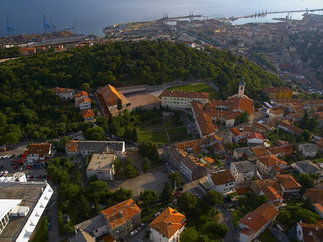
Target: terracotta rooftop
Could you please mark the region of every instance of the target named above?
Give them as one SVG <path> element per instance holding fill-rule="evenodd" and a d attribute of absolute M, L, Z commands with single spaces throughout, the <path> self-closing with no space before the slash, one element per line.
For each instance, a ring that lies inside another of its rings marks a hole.
<path fill-rule="evenodd" d="M 100 93 L 102 96 L 104 101 L 107 106 L 108 107 L 117 105 L 119 98 L 121 101 L 123 106 L 129 102 L 125 96 L 117 91 L 114 87 L 110 85 L 107 85 L 102 88 L 101 87 Z"/>
<path fill-rule="evenodd" d="M 318 203 L 323 203 L 323 188 L 310 188 L 306 190 L 303 196 L 306 198 L 310 198 L 313 202 Z"/>
<path fill-rule="evenodd" d="M 85 98 L 80 98 L 82 99 L 78 100 L 78 104 L 85 103 L 83 102 L 90 103 L 91 103 L 91 99 L 87 97 L 83 97 Z"/>
<path fill-rule="evenodd" d="M 283 200 L 282 196 L 279 194 L 275 188 L 269 186 L 267 187 L 268 186 L 263 186 L 262 189 L 262 191 L 268 199 L 270 201 Z"/>
<path fill-rule="evenodd" d="M 82 115 L 83 119 L 90 118 L 94 118 L 95 116 L 94 112 L 92 111 L 94 110 L 83 110 L 81 113 L 81 117 Z"/>
<path fill-rule="evenodd" d="M 229 170 L 223 170 L 225 171 L 215 173 L 211 175 L 211 178 L 215 186 L 226 184 L 232 182 L 234 182 L 234 179 Z"/>
<path fill-rule="evenodd" d="M 268 154 L 268 152 L 266 148 L 262 146 L 254 146 L 256 147 L 252 147 L 251 150 L 253 151 L 256 156 L 260 156 Z"/>
<path fill-rule="evenodd" d="M 264 140 L 264 138 L 262 134 L 258 133 L 249 133 L 247 136 L 247 138 L 248 140 L 253 139 L 257 139 Z"/>
<path fill-rule="evenodd" d="M 265 155 L 258 157 L 259 162 L 260 162 L 267 166 L 268 167 L 272 167 L 282 165 L 287 165 L 287 162 L 286 162 L 271 154 L 267 155 Z"/>
<path fill-rule="evenodd" d="M 245 225 L 249 228 L 255 233 L 258 231 L 270 221 L 278 212 L 278 210 L 273 206 L 267 203 L 266 203 L 264 204 L 263 204 L 254 211 L 249 213 L 242 218 L 239 222 L 240 224 L 244 224 Z"/>
<path fill-rule="evenodd" d="M 241 134 L 237 129 L 233 127 L 233 128 L 230 129 L 231 133 L 235 136 L 240 136 Z"/>
<path fill-rule="evenodd" d="M 168 90 L 166 90 L 162 92 L 161 96 L 172 97 L 189 98 L 196 98 L 205 99 L 209 99 L 209 93 L 205 92 L 194 92 L 178 91 L 174 90 L 170 91 Z"/>
<path fill-rule="evenodd" d="M 282 145 L 284 146 L 270 147 L 268 150 L 274 155 L 278 155 L 283 153 L 285 157 L 286 156 L 291 155 L 293 152 L 293 146 L 291 145 Z"/>
<path fill-rule="evenodd" d="M 57 88 L 53 88 L 54 92 L 59 93 L 70 93 L 74 91 L 75 90 L 67 88 L 63 88 L 55 87 Z"/>
<path fill-rule="evenodd" d="M 302 187 L 293 177 L 292 175 L 288 174 L 278 174 L 280 175 L 276 175 L 276 177 L 284 189 L 297 189 Z"/>
<path fill-rule="evenodd" d="M 69 141 L 65 146 L 65 150 L 68 152 L 76 152 L 78 148 L 78 142 L 76 141 Z"/>
<path fill-rule="evenodd" d="M 203 136 L 206 135 L 213 133 L 217 130 L 216 129 L 211 119 L 203 110 L 203 104 L 199 102 L 195 101 L 192 102 L 192 107 L 200 129 Z"/>
<path fill-rule="evenodd" d="M 75 94 L 74 93 L 74 98 L 76 98 L 84 96 L 88 96 L 88 93 L 85 91 L 81 91 L 79 92 Z"/>
<path fill-rule="evenodd" d="M 28 154 L 37 154 L 40 156 L 38 157 L 43 157 L 48 154 L 49 154 L 51 146 L 51 144 L 49 143 L 41 143 L 37 144 L 33 144 L 29 145 L 28 150 Z"/>
<path fill-rule="evenodd" d="M 108 223 L 112 229 L 113 229 L 120 226 L 124 224 L 134 216 L 142 212 L 141 211 L 141 210 L 133 200 L 134 199 L 129 199 L 125 201 L 110 207 L 106 209 L 101 211 L 101 214 L 106 218 Z"/>
<path fill-rule="evenodd" d="M 180 229 L 184 226 L 185 226 L 186 220 L 185 216 L 174 209 L 170 207 L 168 207 L 149 224 L 149 226 L 161 234 L 169 239 Z"/>
<path fill-rule="evenodd" d="M 304 242 L 321 242 L 323 237 L 323 225 L 321 224 L 315 224 L 299 223 L 302 228 Z"/>

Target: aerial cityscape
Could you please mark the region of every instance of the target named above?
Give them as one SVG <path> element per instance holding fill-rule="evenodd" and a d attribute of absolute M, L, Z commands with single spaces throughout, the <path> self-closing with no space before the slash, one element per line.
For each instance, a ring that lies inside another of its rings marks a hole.
<path fill-rule="evenodd" d="M 83 29 L 80 25 L 81 6 L 88 8 L 87 1 L 81 0 L 78 6 L 58 0 L 62 10 L 47 11 L 44 3 L 38 3 L 39 27 L 22 25 L 22 20 L 30 15 L 21 12 L 20 25 L 16 13 L 3 15 L 4 8 L 9 14 L 13 4 L 19 9 L 19 3 L 5 3 L 0 15 L 4 24 L 0 24 L 0 148 L 0 242 L 22 241 L 45 242 L 69 241 L 74 242 L 210 242 L 293 241 L 316 242 L 323 241 L 323 5 L 315 0 L 287 1 L 286 5 L 255 2 L 248 0 L 245 7 L 235 1 L 203 0 L 199 4 L 188 1 L 186 5 L 178 0 L 162 3 L 148 2 L 145 10 L 140 8 L 147 3 L 142 0 L 132 9 L 128 2 L 115 4 L 96 1 L 82 21 L 88 22 Z M 113 17 L 103 25 L 90 21 L 97 6 L 97 19 L 103 9 L 109 8 Z M 59 19 L 58 14 L 65 15 L 65 7 L 69 6 L 70 15 L 68 19 Z M 223 14 L 211 7 L 215 2 L 223 7 Z M 158 10 L 163 14 L 152 17 Z"/>

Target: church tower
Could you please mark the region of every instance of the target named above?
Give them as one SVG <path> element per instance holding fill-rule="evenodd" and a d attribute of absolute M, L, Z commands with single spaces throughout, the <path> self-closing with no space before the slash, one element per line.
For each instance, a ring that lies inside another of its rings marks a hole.
<path fill-rule="evenodd" d="M 239 84 L 238 97 L 243 97 L 244 95 L 246 83 L 245 82 L 243 77 L 241 81 Z"/>

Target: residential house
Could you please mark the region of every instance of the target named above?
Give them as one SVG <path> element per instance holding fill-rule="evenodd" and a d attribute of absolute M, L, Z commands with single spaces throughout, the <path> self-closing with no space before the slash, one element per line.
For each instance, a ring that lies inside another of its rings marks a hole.
<path fill-rule="evenodd" d="M 94 110 L 89 109 L 91 110 L 83 110 L 81 113 L 82 119 L 83 117 L 84 122 L 96 122 L 95 115 L 93 111 Z"/>
<path fill-rule="evenodd" d="M 298 241 L 307 242 L 311 242 L 322 241 L 323 235 L 323 224 L 319 223 L 320 224 L 309 224 L 300 222 L 298 223 L 297 224 L 296 230 L 297 232 L 297 239 Z"/>
<path fill-rule="evenodd" d="M 304 199 L 308 198 L 312 200 L 314 203 L 318 203 L 323 204 L 323 188 L 310 188 L 306 190 L 303 196 Z"/>
<path fill-rule="evenodd" d="M 258 157 L 258 159 L 256 163 L 258 170 L 262 175 L 273 175 L 279 173 L 281 169 L 286 168 L 287 164 L 288 163 L 271 154 L 269 155 L 265 155 Z"/>
<path fill-rule="evenodd" d="M 219 170 L 208 174 L 208 182 L 210 186 L 210 189 L 218 192 L 222 193 L 223 196 L 226 196 L 230 194 L 235 192 L 234 185 L 235 187 L 235 183 L 234 178 L 230 172 L 229 170 Z"/>
<path fill-rule="evenodd" d="M 114 162 L 116 158 L 117 157 L 113 154 L 93 154 L 86 170 L 87 177 L 88 179 L 93 176 L 98 176 L 96 177 L 100 180 L 111 181 L 114 179 L 115 170 L 114 169 Z"/>
<path fill-rule="evenodd" d="M 281 145 L 283 146 L 270 147 L 268 150 L 270 153 L 278 157 L 281 156 L 288 156 L 292 154 L 293 152 L 293 146 L 291 145 Z"/>
<path fill-rule="evenodd" d="M 134 201 L 132 198 L 127 200 L 101 211 L 101 213 L 105 219 L 108 229 L 108 233 L 114 238 L 119 241 L 129 235 L 131 231 L 141 224 L 141 210 Z"/>
<path fill-rule="evenodd" d="M 251 150 L 257 157 L 265 155 L 269 155 L 270 153 L 264 146 L 261 145 L 257 146 L 251 147 Z"/>
<path fill-rule="evenodd" d="M 298 171 L 300 173 L 305 173 L 309 175 L 315 174 L 319 174 L 321 173 L 321 169 L 318 165 L 314 164 L 311 160 L 302 160 L 304 161 L 299 161 L 292 164 L 291 163 L 291 167 L 292 167 Z"/>
<path fill-rule="evenodd" d="M 249 146 L 254 146 L 259 145 L 263 143 L 264 143 L 264 138 L 262 134 L 258 133 L 248 133 L 247 136 L 247 142 Z"/>
<path fill-rule="evenodd" d="M 44 161 L 45 159 L 50 157 L 52 153 L 52 145 L 49 143 L 41 143 L 37 144 L 33 144 L 29 145 L 28 150 L 28 154 L 26 158 L 28 162 L 39 161 Z"/>
<path fill-rule="evenodd" d="M 274 187 L 268 186 L 262 186 L 261 189 L 261 191 L 259 195 L 265 195 L 270 203 L 277 208 L 278 206 L 279 208 L 283 201 L 283 198 Z"/>
<path fill-rule="evenodd" d="M 149 225 L 150 229 L 150 241 L 155 242 L 179 242 L 180 240 L 180 235 L 183 231 L 185 229 L 186 219 L 184 215 L 180 213 L 176 210 L 170 207 L 168 207 L 152 221 L 151 221 Z"/>
<path fill-rule="evenodd" d="M 250 187 L 254 194 L 255 194 L 258 196 L 266 192 L 262 191 L 264 190 L 264 187 L 271 187 L 275 189 L 279 195 L 282 195 L 282 189 L 280 185 L 278 180 L 274 178 L 268 178 L 270 179 L 257 180 L 253 181 Z"/>
<path fill-rule="evenodd" d="M 183 150 L 178 149 L 174 146 L 169 146 L 164 148 L 166 156 L 167 156 L 169 162 L 178 170 L 180 170 L 181 161 L 186 155 L 187 157 L 187 153 Z"/>
<path fill-rule="evenodd" d="M 302 186 L 294 179 L 292 175 L 288 174 L 278 174 L 280 175 L 276 175 L 276 179 L 278 180 L 280 185 L 282 189 L 282 196 L 285 197 L 294 197 L 299 195 L 301 191 Z"/>
<path fill-rule="evenodd" d="M 123 141 L 92 141 L 86 140 L 82 141 L 70 140 L 65 146 L 66 153 L 68 156 L 77 155 L 81 155 L 86 156 L 92 153 L 114 153 L 119 157 L 123 157 L 125 150 L 125 142 Z"/>
<path fill-rule="evenodd" d="M 81 241 L 82 237 L 88 239 L 84 241 L 95 241 L 95 239 L 104 235 L 108 233 L 108 227 L 105 219 L 103 215 L 101 214 L 98 215 L 92 218 L 82 222 L 74 226 L 75 231 L 75 235 L 72 239 L 71 241 L 75 241 L 76 242 Z"/>
<path fill-rule="evenodd" d="M 319 203 L 314 203 L 313 206 L 316 212 L 318 213 L 321 218 L 323 218 L 323 206 Z"/>
<path fill-rule="evenodd" d="M 239 222 L 239 226 L 240 230 L 239 239 L 240 242 L 248 242 L 253 240 L 262 233 L 275 218 L 278 213 L 278 211 L 273 205 L 266 203 L 264 204 L 263 204 L 254 211 L 249 213 L 242 218 Z"/>
<path fill-rule="evenodd" d="M 75 94 L 74 93 L 75 106 L 78 107 L 78 101 L 82 99 L 83 98 L 88 98 L 88 93 L 85 91 L 81 91 L 79 92 Z"/>
<path fill-rule="evenodd" d="M 234 149 L 233 154 L 233 158 L 236 160 L 242 159 L 246 159 L 250 161 L 256 160 L 257 157 L 256 156 L 251 150 L 250 147 L 241 147 L 243 148 L 238 148 Z"/>
<path fill-rule="evenodd" d="M 242 183 L 251 180 L 255 174 L 256 166 L 250 162 L 248 161 L 242 161 L 238 162 L 231 162 L 230 167 L 230 171 L 235 180 L 236 183 Z"/>
<path fill-rule="evenodd" d="M 284 111 L 280 109 L 276 110 L 271 109 L 269 113 L 269 119 L 272 119 L 276 120 L 282 118 L 284 115 Z"/>
<path fill-rule="evenodd" d="M 223 156 L 225 153 L 225 148 L 223 144 L 221 143 L 216 143 L 212 146 L 214 154 L 217 156 Z"/>
<path fill-rule="evenodd" d="M 230 131 L 232 134 L 232 143 L 239 143 L 240 141 L 241 140 L 246 137 L 245 136 L 245 135 L 239 131 L 235 128 L 234 127 L 230 129 Z"/>
<path fill-rule="evenodd" d="M 59 96 L 62 99 L 72 99 L 74 95 L 75 92 L 74 89 L 64 88 L 55 87 L 57 88 L 53 88 L 55 95 Z"/>
<path fill-rule="evenodd" d="M 165 90 L 161 95 L 162 99 L 162 107 L 168 107 L 172 109 L 186 109 L 191 108 L 191 104 L 193 101 L 197 101 L 203 104 L 205 104 L 209 102 L 209 93 L 205 92 L 189 92 L 172 90 L 172 91 Z"/>
<path fill-rule="evenodd" d="M 298 147 L 299 152 L 305 157 L 315 157 L 317 155 L 318 149 L 314 144 L 307 143 L 305 144 L 299 144 Z"/>
<path fill-rule="evenodd" d="M 282 121 L 278 123 L 277 128 L 285 131 L 286 132 L 291 134 L 294 135 L 298 136 L 302 134 L 303 130 L 293 125 L 286 121 Z"/>
<path fill-rule="evenodd" d="M 79 107 L 80 110 L 87 110 L 91 109 L 91 99 L 87 97 L 86 97 L 79 99 L 77 102 L 76 107 Z"/>
<path fill-rule="evenodd" d="M 34 47 L 22 47 L 20 48 L 19 49 L 19 55 L 22 56 L 27 56 L 32 55 L 36 53 L 36 48 Z"/>

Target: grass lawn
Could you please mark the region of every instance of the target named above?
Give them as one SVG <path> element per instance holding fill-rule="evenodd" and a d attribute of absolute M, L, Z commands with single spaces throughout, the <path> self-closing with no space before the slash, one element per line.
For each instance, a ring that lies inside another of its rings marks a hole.
<path fill-rule="evenodd" d="M 167 129 L 169 135 L 171 140 L 174 141 L 179 141 L 185 139 L 186 139 L 190 136 L 187 134 L 187 130 L 186 127 L 180 127 L 178 128 L 173 128 Z"/>
<path fill-rule="evenodd" d="M 163 129 L 159 129 L 151 130 L 153 129 L 149 129 L 147 130 L 140 130 L 139 133 L 139 142 L 143 142 L 149 140 L 155 143 L 167 143 L 168 141 L 167 136 L 164 130 Z"/>
<path fill-rule="evenodd" d="M 166 90 L 179 90 L 184 91 L 201 92 L 208 92 L 210 96 L 210 99 L 218 99 L 219 97 L 217 91 L 216 92 L 213 88 L 206 84 L 202 83 L 198 83 L 198 84 L 185 85 L 181 86 L 173 87 Z"/>
<path fill-rule="evenodd" d="M 265 242 L 275 242 L 276 240 L 268 229 L 266 229 L 258 238 L 260 241 Z"/>
<path fill-rule="evenodd" d="M 44 242 L 48 241 L 48 224 L 47 215 L 42 221 L 40 226 L 39 226 L 37 231 L 32 241 L 35 242 Z"/>

